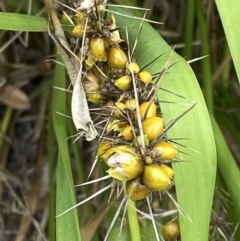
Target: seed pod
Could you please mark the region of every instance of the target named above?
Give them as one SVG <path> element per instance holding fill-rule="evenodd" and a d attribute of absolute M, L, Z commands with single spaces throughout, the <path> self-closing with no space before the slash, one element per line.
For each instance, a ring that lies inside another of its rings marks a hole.
<path fill-rule="evenodd" d="M 89 101 L 96 104 L 103 104 L 106 100 L 106 96 L 104 95 L 102 95 L 98 93 L 91 93 L 89 94 L 88 95 L 88 101 Z"/>
<path fill-rule="evenodd" d="M 123 128 L 122 133 L 123 138 L 128 141 L 133 140 L 133 136 L 134 138 L 133 134 L 132 129 L 133 131 L 132 126 L 125 126 L 127 127 Z"/>
<path fill-rule="evenodd" d="M 126 100 L 125 103 L 126 108 L 127 108 L 133 111 L 136 109 L 136 100 L 132 98 L 133 99 Z"/>
<path fill-rule="evenodd" d="M 157 191 L 165 189 L 170 183 L 171 185 L 171 178 L 172 178 L 174 174 L 173 170 L 169 167 L 163 164 L 162 165 L 152 164 L 151 165 L 145 166 L 143 172 L 142 176 L 144 185 L 150 189 L 152 191 Z"/>
<path fill-rule="evenodd" d="M 154 102 L 145 102 L 139 106 L 139 108 L 141 119 L 145 119 L 153 117 L 156 117 L 156 112 L 157 108 Z M 137 119 L 137 115 L 135 112 L 135 119 Z"/>
<path fill-rule="evenodd" d="M 180 235 L 180 227 L 178 223 L 175 222 L 171 222 L 163 226 L 161 232 L 162 232 L 162 236 L 163 236 L 165 240 L 169 241 L 173 241 L 177 239 Z"/>
<path fill-rule="evenodd" d="M 150 156 L 145 156 L 144 163 L 146 165 L 148 165 L 153 164 L 153 160 L 154 161 L 152 157 Z"/>
<path fill-rule="evenodd" d="M 87 59 L 85 61 L 85 65 L 87 70 L 92 69 L 94 67 L 97 60 L 96 59 L 93 55 L 88 55 Z M 81 59 L 81 55 L 77 56 L 80 58 L 78 59 Z"/>
<path fill-rule="evenodd" d="M 119 31 L 117 29 L 116 22 L 115 18 L 113 14 L 111 14 L 109 18 L 109 19 L 106 20 L 106 25 L 108 26 L 109 30 L 109 36 L 107 37 L 107 41 L 109 45 L 121 43 L 123 41 L 120 37 Z"/>
<path fill-rule="evenodd" d="M 124 68 L 126 63 L 127 63 L 127 57 L 123 50 L 120 50 L 122 49 L 115 47 L 113 47 L 109 49 L 107 55 L 107 62 L 110 67 L 116 69 L 122 69 Z"/>
<path fill-rule="evenodd" d="M 131 81 L 132 81 L 130 76 L 129 75 L 125 75 L 116 80 L 115 85 L 121 90 L 129 90 L 131 87 Z"/>
<path fill-rule="evenodd" d="M 104 141 L 102 142 L 101 142 L 98 148 L 97 153 L 97 157 L 101 158 L 102 159 L 106 159 L 110 156 L 109 152 L 107 156 L 106 153 L 109 149 L 110 149 L 111 145 L 109 141 Z"/>
<path fill-rule="evenodd" d="M 142 138 L 140 135 L 135 138 L 134 139 L 132 143 L 134 143 L 132 144 L 136 146 L 139 147 L 137 146 L 143 147 L 145 145 L 145 146 L 149 146 L 149 140 L 147 136 L 148 135 L 144 135 L 144 139 L 143 137 L 144 141 L 144 145 L 142 143 Z"/>
<path fill-rule="evenodd" d="M 168 142 L 164 141 L 159 141 L 161 142 L 157 142 L 152 149 L 156 151 L 156 155 L 160 157 L 160 159 L 165 160 L 170 160 L 174 158 L 177 154 L 177 150 L 175 146 L 172 144 Z"/>
<path fill-rule="evenodd" d="M 124 104 L 121 102 L 117 102 L 115 103 L 114 112 L 113 111 L 114 115 L 115 116 L 119 118 L 122 116 L 123 116 L 123 111 L 126 107 L 125 104 Z"/>
<path fill-rule="evenodd" d="M 151 191 L 144 185 L 140 184 L 140 183 L 134 179 L 126 182 L 126 192 L 131 200 L 136 201 L 144 199 L 145 197 L 149 195 Z"/>
<path fill-rule="evenodd" d="M 158 117 L 152 117 L 145 119 L 142 123 L 143 127 L 143 131 L 146 136 L 147 134 L 148 139 L 151 141 L 152 141 L 158 137 L 163 131 L 164 127 L 164 123 L 162 118 Z"/>
<path fill-rule="evenodd" d="M 163 164 L 161 165 L 160 165 L 163 170 L 167 173 L 170 178 L 172 178 L 174 176 L 174 172 L 173 169 L 168 166 L 164 164 Z"/>
<path fill-rule="evenodd" d="M 148 84 L 152 82 L 152 76 L 149 72 L 145 71 L 141 71 L 139 74 L 139 76 L 140 80 L 146 84 Z"/>
<path fill-rule="evenodd" d="M 137 63 L 133 62 L 128 64 L 127 63 L 127 68 L 130 73 L 137 74 L 140 70 L 140 69 Z"/>
<path fill-rule="evenodd" d="M 116 153 L 110 156 L 110 157 L 107 161 L 107 165 L 111 167 L 110 168 L 107 172 L 114 178 L 121 181 L 125 181 L 136 178 L 142 173 L 143 169 L 143 163 L 140 157 L 134 155 L 127 152 L 123 153 Z"/>
<path fill-rule="evenodd" d="M 105 39 L 102 37 L 96 35 L 91 39 L 89 43 L 89 47 L 90 51 L 95 58 L 99 61 L 106 61 L 106 52 Z"/>
<path fill-rule="evenodd" d="M 85 27 L 84 24 L 80 23 L 78 24 L 74 27 L 72 31 L 72 35 L 78 37 L 83 37 L 85 31 Z M 87 26 L 86 31 L 86 35 L 89 35 L 90 34 L 92 30 L 92 26 L 88 25 Z"/>
<path fill-rule="evenodd" d="M 135 148 L 130 147 L 126 145 L 119 145 L 115 147 L 115 152 L 119 153 L 119 154 L 123 153 L 127 153 L 131 154 L 136 157 L 138 156 L 136 152 Z"/>
<path fill-rule="evenodd" d="M 116 151 L 115 152 L 116 145 L 114 146 L 109 146 L 109 148 L 106 148 L 105 152 L 103 153 L 101 153 L 105 150 L 103 149 L 107 146 L 103 147 L 105 146 L 101 147 L 98 148 L 100 148 L 99 150 L 99 154 L 102 154 L 98 156 L 100 159 L 104 160 L 107 165 L 107 162 L 110 156 L 114 154 Z"/>
<path fill-rule="evenodd" d="M 107 125 L 107 128 L 106 129 L 108 134 L 110 131 L 120 131 L 121 129 L 119 128 L 119 124 L 120 120 L 116 119 L 110 119 L 110 120 Z"/>
<path fill-rule="evenodd" d="M 81 12 L 79 11 L 75 14 L 74 19 L 75 24 L 79 24 L 83 22 L 84 16 L 85 15 Z"/>
<path fill-rule="evenodd" d="M 96 75 L 95 76 L 92 72 L 88 72 L 86 76 L 86 78 L 84 78 L 83 86 L 86 93 L 97 92 L 100 90 L 101 86 L 100 80 L 98 79 Z"/>

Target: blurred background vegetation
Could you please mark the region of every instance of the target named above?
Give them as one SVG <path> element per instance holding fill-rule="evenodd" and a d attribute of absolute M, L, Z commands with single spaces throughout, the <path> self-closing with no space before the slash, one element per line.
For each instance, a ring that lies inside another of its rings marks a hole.
<path fill-rule="evenodd" d="M 22 32 L 6 30 L 0 30 L 0 171 L 0 240 L 12 241 L 35 240 L 56 240 L 55 224 L 56 184 L 55 178 L 58 152 L 52 120 L 52 101 L 57 105 L 63 100 L 53 100 L 52 95 L 55 67 L 54 61 L 45 61 L 56 57 L 54 44 L 46 32 Z M 118 4 L 143 7 L 150 9 L 147 18 L 164 23 L 160 25 L 151 24 L 155 29 L 175 51 L 188 61 L 203 56 L 209 56 L 201 60 L 194 62 L 191 65 L 202 89 L 209 111 L 214 115 L 237 165 L 240 166 L 240 89 L 238 79 L 222 23 L 215 1 L 203 0 L 192 1 L 188 0 L 144 0 L 117 0 L 112 2 Z M 215 202 L 211 220 L 209 240 L 239 240 L 240 236 L 234 232 L 238 222 L 232 208 L 225 210 L 225 204 L 231 203 L 228 193 L 224 191 L 224 183 L 220 174 L 217 178 L 217 186 L 214 199 L 221 201 Z M 87 205 L 81 212 L 81 218 L 83 241 L 94 240 L 100 240 L 107 227 L 98 228 L 106 214 L 106 222 L 108 226 L 114 213 L 114 208 L 109 211 L 107 205 L 98 206 L 99 211 L 92 222 L 93 215 L 99 199 L 95 198 L 93 202 Z M 75 183 L 86 181 L 94 155 L 96 145 L 80 140 L 73 144 L 71 138 L 68 142 L 72 170 Z M 11 12 L 46 17 L 44 2 L 40 0 L 1 0 L 0 5 L 0 12 Z M 76 190 L 77 200 L 82 200 L 99 189 L 99 184 L 94 184 L 91 188 L 85 187 Z M 66 131 L 69 136 L 76 134 L 71 120 L 66 118 L 68 129 Z M 93 178 L 97 178 L 105 174 L 105 169 L 100 165 Z M 139 15 L 138 10 L 132 10 L 135 15 Z M 71 115 L 67 107 L 64 113 Z M 64 70 L 60 70 L 59 74 L 65 75 Z M 104 198 L 108 201 L 108 193 Z M 70 240 L 65 237 L 61 240 Z M 240 182 L 233 179 L 232 182 Z M 229 221 L 228 215 L 232 216 Z"/>

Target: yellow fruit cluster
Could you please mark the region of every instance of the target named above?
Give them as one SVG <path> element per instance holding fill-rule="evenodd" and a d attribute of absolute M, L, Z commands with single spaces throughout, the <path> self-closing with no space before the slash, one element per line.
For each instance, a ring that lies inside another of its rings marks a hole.
<path fill-rule="evenodd" d="M 170 165 L 177 154 L 177 149 L 166 136 L 164 122 L 156 96 L 156 90 L 151 73 L 140 68 L 136 61 L 128 55 L 129 50 L 124 42 L 121 38 L 113 15 L 106 19 L 101 17 L 105 6 L 99 5 L 87 13 L 79 12 L 72 18 L 76 24 L 73 28 L 71 33 L 79 42 L 77 50 L 78 55 L 83 65 L 84 76 L 83 80 L 83 84 L 88 100 L 93 103 L 100 105 L 102 109 L 101 118 L 105 125 L 101 126 L 104 132 L 100 133 L 101 138 L 97 153 L 97 157 L 105 162 L 108 167 L 107 171 L 110 176 L 122 183 L 126 186 L 126 192 L 130 199 L 135 201 L 143 199 L 152 192 L 166 189 L 171 183 L 174 173 Z"/>

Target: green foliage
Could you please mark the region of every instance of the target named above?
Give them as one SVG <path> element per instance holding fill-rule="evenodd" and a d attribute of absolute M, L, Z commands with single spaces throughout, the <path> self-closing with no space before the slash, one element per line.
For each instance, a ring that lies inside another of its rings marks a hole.
<path fill-rule="evenodd" d="M 69 148 L 66 140 L 67 138 L 67 125 L 66 118 L 58 113 L 66 113 L 67 108 L 66 105 L 66 98 L 67 92 L 55 89 L 53 93 L 52 113 L 53 125 L 55 131 L 56 137 L 59 147 L 58 157 L 57 180 L 56 207 L 56 215 L 59 215 L 76 204 L 75 190 L 74 190 L 72 174 L 70 162 Z M 58 241 L 70 240 L 81 240 L 79 230 L 79 226 L 77 209 L 75 209 L 63 215 L 56 218 L 56 235 Z M 66 88 L 66 84 L 65 69 L 62 65 L 56 65 L 54 80 L 54 85 L 58 87 Z"/>
<path fill-rule="evenodd" d="M 238 77 L 239 83 L 240 81 L 240 62 L 239 47 L 238 40 L 240 37 L 240 30 L 237 23 L 240 21 L 240 2 L 237 0 L 233 0 L 229 2 L 222 0 L 216 0 L 217 7 L 221 18 L 224 29 L 228 43 L 234 63 L 235 67 Z"/>
<path fill-rule="evenodd" d="M 195 76 L 188 63 L 178 55 L 172 52 L 170 47 L 149 24 L 144 24 L 135 52 L 136 59 L 142 68 L 153 61 L 147 68 L 153 74 L 162 71 L 171 54 L 170 65 L 161 87 L 185 98 L 183 98 L 160 89 L 158 98 L 167 123 L 188 109 L 192 103 L 197 101 L 197 105 L 174 125 L 168 133 L 169 137 L 174 138 L 184 137 L 190 139 L 178 141 L 190 149 L 181 148 L 183 152 L 188 152 L 190 156 L 181 153 L 179 157 L 186 162 L 179 163 L 173 166 L 176 173 L 175 179 L 178 202 L 187 215 L 180 215 L 182 241 L 207 241 L 208 237 L 210 217 L 213 199 L 214 187 L 217 165 L 221 173 L 237 215 L 240 221 L 240 200 L 239 196 L 240 188 L 239 182 L 240 176 L 239 170 L 229 149 L 213 116 L 211 116 L 211 124 L 208 111 L 200 88 Z M 67 127 L 65 118 L 55 112 L 66 113 L 66 93 L 59 90 L 53 90 L 52 113 L 53 125 L 59 147 L 57 177 L 57 191 L 56 202 L 57 206 L 56 215 L 60 214 L 76 204 L 76 200 L 73 185 L 69 151 L 67 143 Z M 227 1 L 221 0 L 216 0 L 217 5 L 238 76 L 240 80 L 240 66 L 239 47 L 240 31 L 238 25 L 240 16 L 239 12 L 240 4 L 238 0 Z M 0 12 L 0 29 L 16 31 L 47 31 L 47 22 L 45 18 L 21 14 Z M 56 218 L 56 225 L 57 240 L 81 240 L 77 210 L 75 209 L 64 215 Z M 139 21 L 117 15 L 118 26 L 128 26 L 129 45 L 133 46 L 138 31 Z M 65 72 L 60 65 L 56 65 L 54 86 L 66 88 Z M 208 70 L 202 72 L 207 74 L 204 86 L 211 103 L 212 95 L 207 87 L 211 83 Z M 186 37 L 186 43 L 192 35 L 193 25 L 190 25 Z M 142 231 L 147 232 L 152 226 L 148 223 L 144 227 L 141 223 Z M 187 47 L 184 53 L 191 56 L 191 50 Z M 205 44 L 207 40 L 206 34 L 202 40 Z M 204 68 L 209 68 L 209 62 L 207 61 Z M 204 13 L 200 12 L 199 23 Z M 202 34 L 208 31 L 202 27 Z M 207 45 L 204 54 L 209 50 Z M 232 133 L 238 131 L 234 127 Z M 190 8 L 196 8 L 193 3 Z M 122 32 L 126 33 L 124 27 Z M 116 228 L 112 230 L 117 232 Z M 119 9 L 114 9 L 119 12 Z"/>
<path fill-rule="evenodd" d="M 45 18 L 34 16 L 24 14 L 10 13 L 0 12 L 0 29 L 5 30 L 19 31 L 38 32 L 45 32 L 47 29 L 47 22 Z"/>

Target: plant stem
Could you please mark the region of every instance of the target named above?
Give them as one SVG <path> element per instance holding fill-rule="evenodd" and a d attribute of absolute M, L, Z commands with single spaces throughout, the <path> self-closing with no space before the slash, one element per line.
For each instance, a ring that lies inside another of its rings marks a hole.
<path fill-rule="evenodd" d="M 184 40 L 185 46 L 183 50 L 183 57 L 187 57 L 187 59 L 191 59 L 192 53 L 192 46 L 193 34 L 194 20 L 194 16 L 195 10 L 194 12 L 195 6 L 195 1 L 191 0 L 187 0 L 187 5 L 186 20 L 185 31 Z"/>
<path fill-rule="evenodd" d="M 129 225 L 131 236 L 132 241 L 141 241 L 141 237 L 139 224 L 138 219 L 136 208 L 135 202 L 129 199 L 128 201 L 127 212 Z"/>
<path fill-rule="evenodd" d="M 210 113 L 213 113 L 213 103 L 212 86 L 211 75 L 212 77 L 211 70 L 211 62 L 209 57 L 207 57 L 202 60 L 201 61 L 202 65 L 203 81 L 204 86 L 203 87 L 203 91 L 205 98 L 206 104 Z M 197 16 L 200 32 L 201 48 L 201 52 L 202 56 L 209 56 L 210 54 L 209 41 L 207 25 L 205 19 L 203 8 L 201 0 L 197 0 L 196 9 Z"/>

